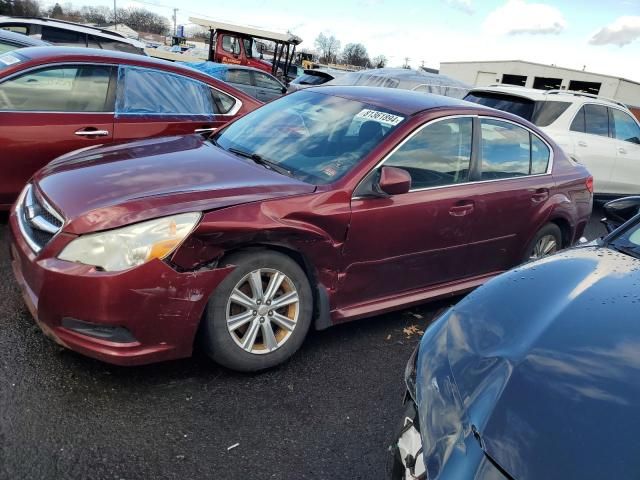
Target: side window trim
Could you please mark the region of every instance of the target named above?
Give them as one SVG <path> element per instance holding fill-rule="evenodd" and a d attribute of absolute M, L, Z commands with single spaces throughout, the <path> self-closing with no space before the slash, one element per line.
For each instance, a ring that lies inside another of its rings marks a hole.
<path fill-rule="evenodd" d="M 502 118 L 485 115 L 468 114 L 466 115 L 453 115 L 442 117 L 426 122 L 411 132 L 376 164 L 373 168 L 363 175 L 361 179 L 353 190 L 352 200 L 368 198 L 358 196 L 357 193 L 362 185 L 371 179 L 375 172 L 379 170 L 386 162 L 390 158 L 406 143 L 425 128 L 430 125 L 439 122 L 459 118 L 471 118 L 473 122 L 472 125 L 472 136 L 471 159 L 469 177 L 467 182 L 463 183 L 435 186 L 416 189 L 411 189 L 408 193 L 422 192 L 431 190 L 455 187 L 459 187 L 463 185 L 525 180 L 530 178 L 551 175 L 553 170 L 554 160 L 554 151 L 550 144 L 543 138 L 524 125 Z M 549 149 L 549 159 L 546 172 L 538 174 L 533 174 L 517 177 L 499 179 L 479 180 L 480 168 L 480 158 L 481 138 L 480 126 L 482 118 L 501 121 L 515 125 L 526 130 L 530 135 L 530 143 L 533 134 Z"/>

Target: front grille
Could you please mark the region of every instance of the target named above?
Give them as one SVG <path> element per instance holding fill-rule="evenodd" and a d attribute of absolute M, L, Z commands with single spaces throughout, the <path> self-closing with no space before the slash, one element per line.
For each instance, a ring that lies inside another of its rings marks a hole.
<path fill-rule="evenodd" d="M 56 212 L 36 190 L 32 185 L 28 185 L 23 192 L 18 202 L 17 214 L 20 228 L 25 239 L 31 248 L 37 253 L 59 232 L 63 225 L 64 221 L 62 216 Z"/>

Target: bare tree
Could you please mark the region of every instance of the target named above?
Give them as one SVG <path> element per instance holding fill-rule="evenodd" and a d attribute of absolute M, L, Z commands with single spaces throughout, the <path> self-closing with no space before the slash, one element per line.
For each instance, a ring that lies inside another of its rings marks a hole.
<path fill-rule="evenodd" d="M 40 16 L 40 8 L 39 3 L 35 0 L 0 0 L 0 15 L 23 16 Z"/>
<path fill-rule="evenodd" d="M 370 64 L 368 53 L 364 45 L 360 43 L 350 43 L 345 46 L 342 56 L 343 60 L 346 64 L 351 65 L 365 67 Z"/>
<path fill-rule="evenodd" d="M 372 59 L 372 63 L 375 67 L 376 68 L 384 68 L 386 65 L 388 61 L 385 55 L 379 54 L 381 55 L 378 55 Z"/>
<path fill-rule="evenodd" d="M 323 61 L 327 63 L 335 63 L 341 47 L 341 42 L 332 35 L 328 36 L 321 32 L 315 40 L 315 45 L 317 49 L 321 52 L 321 56 L 320 61 Z"/>

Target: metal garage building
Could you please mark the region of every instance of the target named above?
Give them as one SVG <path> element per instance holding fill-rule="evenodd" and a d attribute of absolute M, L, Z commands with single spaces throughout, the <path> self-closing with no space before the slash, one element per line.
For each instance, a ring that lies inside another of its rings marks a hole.
<path fill-rule="evenodd" d="M 504 61 L 445 62 L 440 63 L 440 73 L 475 86 L 486 86 L 496 84 L 505 84 L 516 85 L 539 89 L 557 89 L 581 91 L 614 99 L 633 107 L 640 107 L 640 83 L 617 77 L 518 60 Z"/>

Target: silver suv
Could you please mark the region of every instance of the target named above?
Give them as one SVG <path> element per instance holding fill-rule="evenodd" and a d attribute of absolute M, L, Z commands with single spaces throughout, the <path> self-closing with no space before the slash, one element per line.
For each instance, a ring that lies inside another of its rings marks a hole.
<path fill-rule="evenodd" d="M 545 91 L 513 86 L 491 86 L 474 88 L 466 95 L 465 100 L 513 113 L 530 121 L 539 127 L 561 146 L 572 159 L 586 166 L 594 177 L 594 187 L 596 195 L 603 198 L 634 194 L 640 194 L 640 123 L 623 103 L 581 92 L 551 90 Z"/>

